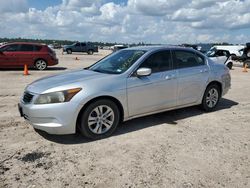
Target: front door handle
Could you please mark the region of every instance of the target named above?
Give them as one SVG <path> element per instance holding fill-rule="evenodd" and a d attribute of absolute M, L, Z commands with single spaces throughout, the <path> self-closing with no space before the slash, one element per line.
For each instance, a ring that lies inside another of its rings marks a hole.
<path fill-rule="evenodd" d="M 164 78 L 167 80 L 175 79 L 176 77 L 176 75 L 175 74 L 172 74 L 168 75 Z"/>

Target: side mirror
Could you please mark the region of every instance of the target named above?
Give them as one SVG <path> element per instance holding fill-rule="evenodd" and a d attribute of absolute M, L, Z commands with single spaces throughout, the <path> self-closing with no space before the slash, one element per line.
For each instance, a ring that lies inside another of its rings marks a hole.
<path fill-rule="evenodd" d="M 150 68 L 139 68 L 136 72 L 137 76 L 140 76 L 138 77 L 143 76 L 147 76 L 151 75 L 152 71 Z"/>

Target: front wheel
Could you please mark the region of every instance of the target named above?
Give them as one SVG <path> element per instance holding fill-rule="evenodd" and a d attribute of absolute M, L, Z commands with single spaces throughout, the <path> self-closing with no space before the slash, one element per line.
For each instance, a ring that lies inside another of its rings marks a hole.
<path fill-rule="evenodd" d="M 38 59 L 35 63 L 35 68 L 38 70 L 45 70 L 47 68 L 47 64 L 45 60 L 41 59 L 39 61 Z"/>
<path fill-rule="evenodd" d="M 213 84 L 209 85 L 205 91 L 203 98 L 202 103 L 201 105 L 204 110 L 209 112 L 214 110 L 216 107 L 220 99 L 221 94 L 220 93 L 220 89 L 218 85 L 216 84 Z"/>
<path fill-rule="evenodd" d="M 116 104 L 112 101 L 103 99 L 104 100 L 99 100 L 92 103 L 85 109 L 80 118 L 80 123 L 79 128 L 81 133 L 86 137 L 92 139 L 99 139 L 107 137 L 111 135 L 115 130 L 118 124 L 119 124 L 120 116 L 119 110 Z"/>
<path fill-rule="evenodd" d="M 70 49 L 68 49 L 66 50 L 67 54 L 72 54 L 72 50 Z"/>

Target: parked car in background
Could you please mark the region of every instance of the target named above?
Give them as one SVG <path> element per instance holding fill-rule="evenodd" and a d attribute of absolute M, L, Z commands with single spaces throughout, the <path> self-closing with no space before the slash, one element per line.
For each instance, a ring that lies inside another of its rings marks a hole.
<path fill-rule="evenodd" d="M 229 51 L 227 50 L 217 50 L 216 48 L 212 48 L 214 49 L 209 51 L 206 53 L 207 56 L 215 62 L 220 64 L 224 64 L 230 69 L 232 69 L 233 65 L 233 62 L 232 57 Z"/>
<path fill-rule="evenodd" d="M 238 61 L 243 63 L 243 65 L 244 67 L 246 63 L 247 64 L 249 68 L 250 64 L 250 43 L 246 43 L 246 46 L 241 50 L 240 51 L 241 56 L 240 54 L 240 56 L 236 56 L 232 57 L 233 60 Z"/>
<path fill-rule="evenodd" d="M 54 44 L 49 44 L 48 46 L 53 49 L 61 49 L 63 47 L 61 45 L 57 43 L 52 43 Z"/>
<path fill-rule="evenodd" d="M 125 45 L 114 45 L 112 48 L 113 52 L 120 51 L 118 50 L 124 49 L 129 47 Z"/>
<path fill-rule="evenodd" d="M 7 42 L 2 42 L 1 41 L 0 46 L 7 44 Z"/>
<path fill-rule="evenodd" d="M 47 68 L 47 66 L 52 66 L 58 64 L 58 60 L 54 51 L 50 49 L 47 45 L 34 43 L 22 42 L 18 42 L 14 43 L 9 43 L 4 45 L 0 47 L 0 68 L 14 68 L 23 67 L 26 63 L 28 67 L 34 67 L 39 70 L 43 70 Z"/>
<path fill-rule="evenodd" d="M 241 56 L 240 51 L 242 49 L 246 46 L 243 45 L 216 45 L 212 47 L 209 51 L 222 50 L 228 50 L 230 53 L 230 55 L 235 56 Z"/>
<path fill-rule="evenodd" d="M 77 42 L 71 45 L 67 45 L 63 46 L 63 52 L 67 52 L 67 54 L 72 54 L 72 52 L 85 52 L 89 54 L 90 55 L 91 55 L 95 52 L 98 52 L 98 47 L 93 44 L 89 42 Z"/>
<path fill-rule="evenodd" d="M 149 47 L 139 47 L 124 49 L 116 52 L 104 58 L 88 68 L 70 72 L 38 80 L 27 86 L 19 105 L 20 114 L 35 128 L 45 131 L 51 134 L 70 134 L 75 133 L 78 128 L 85 137 L 96 139 L 102 138 L 111 135 L 115 130 L 118 124 L 123 121 L 160 112 L 196 105 L 200 105 L 206 111 L 213 111 L 216 107 L 221 97 L 228 92 L 231 84 L 231 80 L 229 69 L 224 65 L 215 63 L 203 54 L 193 49 L 176 47 Z"/>
<path fill-rule="evenodd" d="M 181 44 L 183 45 L 179 45 L 181 46 L 189 48 L 192 48 L 199 51 L 201 50 L 201 47 L 199 45 L 193 44 Z"/>

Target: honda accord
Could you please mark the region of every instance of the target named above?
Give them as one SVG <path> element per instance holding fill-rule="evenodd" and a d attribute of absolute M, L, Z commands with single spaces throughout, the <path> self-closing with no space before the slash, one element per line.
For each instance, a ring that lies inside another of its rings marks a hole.
<path fill-rule="evenodd" d="M 109 136 L 113 133 L 120 122 L 143 116 L 161 112 L 195 105 L 199 105 L 206 111 L 213 111 L 216 107 L 221 97 L 229 90 L 231 83 L 231 79 L 229 70 L 224 64 L 217 64 L 199 52 L 190 48 L 174 47 L 153 46 L 149 47 L 139 47 L 123 49 L 106 57 L 89 67 L 84 69 L 65 73 L 40 79 L 27 86 L 21 99 L 19 106 L 19 110 L 21 114 L 35 129 L 39 129 L 51 134 L 70 134 L 74 133 L 78 130 L 86 137 L 93 139 L 97 139 Z"/>

